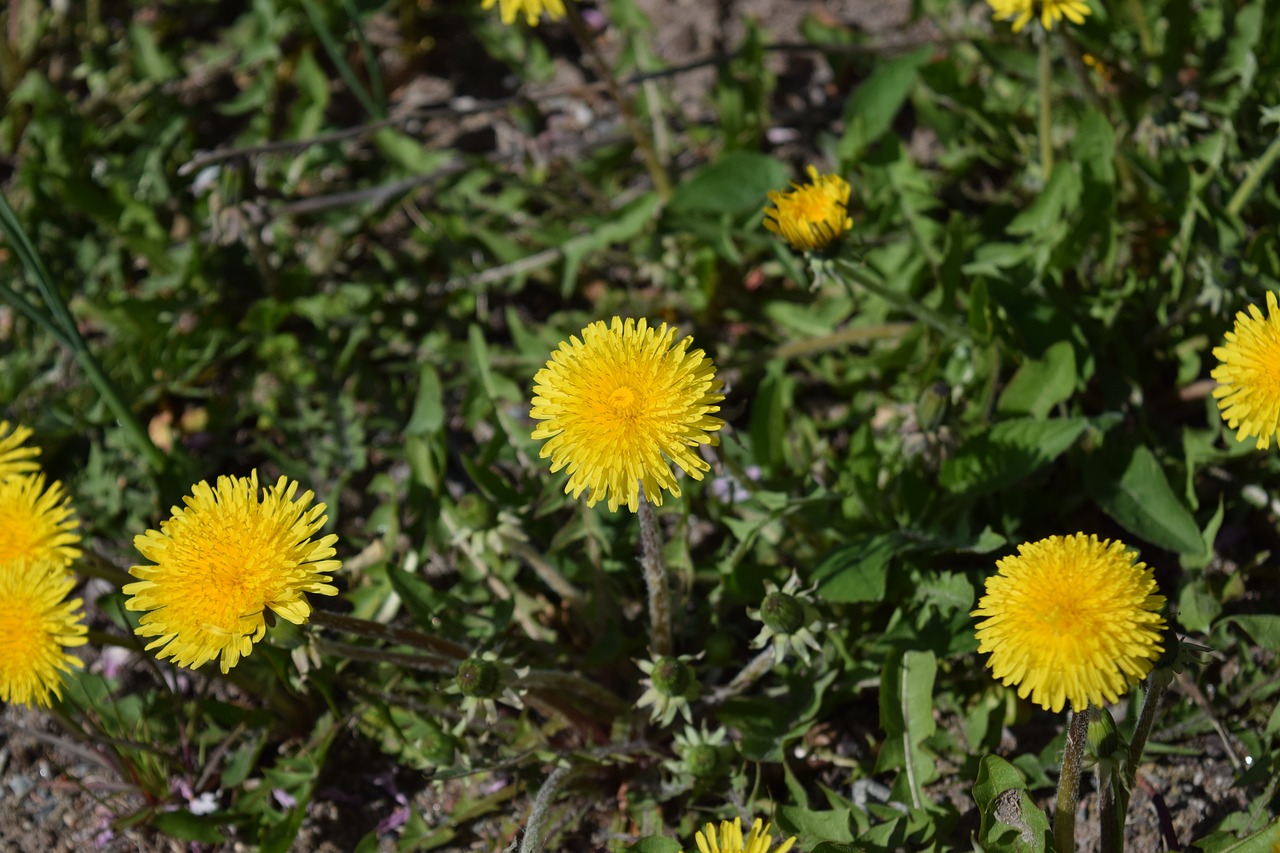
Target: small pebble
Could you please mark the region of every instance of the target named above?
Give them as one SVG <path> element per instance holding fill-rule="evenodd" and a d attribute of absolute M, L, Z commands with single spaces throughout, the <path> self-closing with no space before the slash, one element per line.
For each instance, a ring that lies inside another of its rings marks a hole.
<path fill-rule="evenodd" d="M 35 782 L 24 775 L 14 775 L 7 780 L 7 785 L 16 798 L 21 799 L 35 787 Z"/>

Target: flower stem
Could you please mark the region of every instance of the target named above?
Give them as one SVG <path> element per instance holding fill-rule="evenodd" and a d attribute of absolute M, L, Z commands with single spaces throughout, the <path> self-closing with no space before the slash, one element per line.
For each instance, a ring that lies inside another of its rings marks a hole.
<path fill-rule="evenodd" d="M 606 709 L 617 711 L 626 706 L 625 702 L 612 692 L 596 683 L 572 673 L 544 670 L 533 670 L 520 680 L 521 685 L 531 690 L 549 691 L 562 694 L 569 693 L 592 701 Z"/>
<path fill-rule="evenodd" d="M 1229 201 L 1226 210 L 1232 215 L 1238 215 L 1246 202 L 1256 189 L 1262 178 L 1270 169 L 1280 154 L 1280 136 L 1276 137 L 1268 147 L 1260 158 L 1253 163 L 1246 176 Z"/>
<path fill-rule="evenodd" d="M 362 646 L 336 641 L 320 639 L 318 645 L 321 653 L 348 660 L 359 660 L 373 662 L 386 662 L 405 669 L 415 669 L 447 674 L 454 674 L 458 665 L 451 659 L 435 655 L 424 655 L 390 651 L 382 648 Z"/>
<path fill-rule="evenodd" d="M 550 804 L 558 792 L 569 779 L 576 769 L 569 766 L 559 766 L 546 779 L 536 795 L 519 849 L 519 853 L 541 853 L 545 843 L 545 832 L 550 810 Z"/>
<path fill-rule="evenodd" d="M 640 525 L 641 553 L 641 564 L 648 591 L 648 602 L 651 625 L 651 650 L 654 656 L 671 656 L 673 647 L 667 574 L 656 512 L 653 506 L 642 492 L 640 496 L 638 513 Z"/>
<path fill-rule="evenodd" d="M 1129 744 L 1129 758 L 1126 768 L 1125 790 L 1131 791 L 1136 780 L 1137 769 L 1148 738 L 1153 727 L 1158 707 L 1167 688 L 1167 682 L 1156 678 L 1149 678 L 1144 703 Z"/>
<path fill-rule="evenodd" d="M 847 284 L 851 281 L 896 307 L 910 314 L 918 320 L 949 336 L 968 338 L 971 334 L 968 327 L 951 321 L 940 313 L 899 292 L 888 287 L 884 282 L 869 274 L 858 265 L 844 258 L 840 258 L 835 262 L 843 274 L 838 277 Z"/>
<path fill-rule="evenodd" d="M 1043 181 L 1047 186 L 1053 169 L 1053 153 L 1051 136 L 1052 130 L 1050 93 L 1051 61 L 1049 40 L 1051 35 L 1047 32 L 1043 32 L 1039 45 L 1039 119 L 1040 155 Z"/>
<path fill-rule="evenodd" d="M 1055 850 L 1059 853 L 1075 853 L 1075 823 L 1082 763 L 1087 734 L 1089 711 L 1073 709 L 1068 729 L 1059 782 L 1054 819 Z"/>
<path fill-rule="evenodd" d="M 345 632 L 373 639 L 381 640 L 431 652 L 451 660 L 465 660 L 471 653 L 463 646 L 454 642 L 417 631 L 395 628 L 381 623 L 322 610 L 313 610 L 310 620 L 313 624 L 329 630 Z"/>
<path fill-rule="evenodd" d="M 771 644 L 763 650 L 738 673 L 729 684 L 714 691 L 707 698 L 708 703 L 712 705 L 719 704 L 740 693 L 772 669 L 777 659 L 776 652 Z"/>
<path fill-rule="evenodd" d="M 665 202 L 671 198 L 672 190 L 670 180 L 657 155 L 651 140 L 640 124 L 629 102 L 624 97 L 613 69 L 603 56 L 593 36 L 573 3 L 565 3 L 569 26 L 578 40 L 591 56 L 614 101 L 618 106 L 624 121 L 645 163 L 660 199 Z"/>
<path fill-rule="evenodd" d="M 92 551 L 84 551 L 79 559 L 74 563 L 74 567 L 77 572 L 86 577 L 103 579 L 119 587 L 121 587 L 135 580 L 128 572 L 118 567 L 102 556 Z"/>

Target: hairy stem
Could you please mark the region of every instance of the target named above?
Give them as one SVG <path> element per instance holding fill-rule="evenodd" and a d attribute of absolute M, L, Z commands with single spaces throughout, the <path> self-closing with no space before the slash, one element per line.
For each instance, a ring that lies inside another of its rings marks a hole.
<path fill-rule="evenodd" d="M 707 698 L 708 703 L 714 705 L 719 704 L 740 693 L 772 669 L 777 658 L 773 645 L 769 645 L 747 664 L 733 679 L 729 684 L 714 691 Z"/>
<path fill-rule="evenodd" d="M 1068 729 L 1058 789 L 1054 820 L 1055 849 L 1060 853 L 1075 853 L 1075 823 L 1082 764 L 1087 734 L 1089 711 L 1073 709 Z"/>
<path fill-rule="evenodd" d="M 639 514 L 641 547 L 641 564 L 648 591 L 648 602 L 651 625 L 651 650 L 655 656 L 670 656 L 673 652 L 673 646 L 667 573 L 662 548 L 662 542 L 655 509 L 642 492 L 639 502 Z"/>

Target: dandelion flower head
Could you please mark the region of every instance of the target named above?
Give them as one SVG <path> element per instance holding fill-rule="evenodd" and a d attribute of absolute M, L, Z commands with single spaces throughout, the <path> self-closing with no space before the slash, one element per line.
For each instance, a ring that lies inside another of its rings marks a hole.
<path fill-rule="evenodd" d="M 986 580 L 986 592 L 971 615 L 985 617 L 976 627 L 980 653 L 989 653 L 993 676 L 1006 685 L 1018 684 L 1018 695 L 1057 713 L 1069 699 L 1076 711 L 1114 701 L 1148 674 L 1164 648 L 1161 644 L 1165 622 L 1159 611 L 1166 599 L 1158 594 L 1152 570 L 1132 557 L 1121 543 L 1078 534 L 1064 537 L 1056 536 L 1018 546 L 1018 554 L 997 561 L 998 572 Z"/>
<path fill-rule="evenodd" d="M 136 634 L 155 638 L 146 648 L 160 648 L 156 656 L 193 669 L 217 657 L 223 672 L 229 671 L 266 633 L 265 608 L 294 624 L 305 624 L 312 610 L 304 592 L 335 596 L 329 573 L 341 567 L 334 558 L 335 534 L 311 540 L 327 521 L 325 504 L 311 505 L 313 494 L 310 490 L 295 498 L 298 484 L 281 476 L 274 486 L 260 491 L 256 469 L 247 477 L 218 477 L 215 488 L 201 481 L 184 500 L 185 508 L 172 507 L 172 516 L 156 530 L 135 537 L 134 545 L 152 565 L 133 566 L 129 571 L 139 581 L 125 585 L 126 610 L 143 611 Z"/>
<path fill-rule="evenodd" d="M 491 9 L 495 4 L 499 4 L 502 23 L 509 26 L 515 21 L 517 14 L 523 12 L 529 25 L 536 26 L 544 10 L 551 20 L 558 20 L 566 16 L 563 0 L 483 0 L 482 9 Z"/>
<path fill-rule="evenodd" d="M 24 445 L 33 432 L 28 428 L 20 425 L 12 426 L 8 421 L 0 420 L 0 481 L 15 475 L 25 474 L 37 471 L 39 466 L 33 459 L 40 453 L 38 448 Z"/>
<path fill-rule="evenodd" d="M 700 853 L 769 853 L 772 846 L 771 824 L 763 824 L 761 819 L 756 818 L 748 836 L 744 840 L 740 818 L 736 818 L 732 821 L 721 821 L 718 834 L 713 825 L 709 823 L 696 834 L 695 840 Z M 794 836 L 781 842 L 772 853 L 788 853 L 796 840 Z"/>
<path fill-rule="evenodd" d="M 834 175 L 820 175 L 813 165 L 807 169 L 811 184 L 792 183 L 792 190 L 768 192 L 768 197 L 774 206 L 765 210 L 765 228 L 786 240 L 793 248 L 803 251 L 823 250 L 853 226 L 847 211 L 851 190 L 850 185 L 841 177 Z"/>
<path fill-rule="evenodd" d="M 664 489 L 677 498 L 682 494 L 668 460 L 698 481 L 710 467 L 694 450 L 700 445 L 716 445 L 723 421 L 714 415 L 724 397 L 712 360 L 701 349 L 691 350 L 692 337 L 675 342 L 677 331 L 664 323 L 654 330 L 646 321 L 614 317 L 609 325 L 599 320 L 561 344 L 535 378 L 531 417 L 542 422 L 531 434 L 535 440 L 546 439 L 539 456 L 551 459 L 551 472 L 567 469 L 569 477 L 565 491 L 576 498 L 587 490 L 589 507 L 606 498 L 611 511 L 623 505 L 637 512 L 641 485 L 647 499 L 660 506 Z"/>
<path fill-rule="evenodd" d="M 87 630 L 83 622 L 80 599 L 64 600 L 74 585 L 74 578 L 58 559 L 42 559 L 32 562 L 22 558 L 0 561 L 0 700 L 17 704 L 49 707 L 51 694 L 60 698 L 64 673 L 83 666 L 82 661 L 64 650 L 85 644 Z"/>
<path fill-rule="evenodd" d="M 80 556 L 78 521 L 61 484 L 55 481 L 45 489 L 46 476 L 42 473 L 13 476 L 0 481 L 0 562 L 22 559 L 37 561 L 49 559 L 57 561 L 63 567 Z"/>
<path fill-rule="evenodd" d="M 1040 0 L 1039 4 L 1041 24 L 1046 31 L 1051 30 L 1056 23 L 1064 18 L 1077 25 L 1083 24 L 1084 18 L 1090 14 L 1089 6 L 1081 0 Z M 1013 20 L 1012 31 L 1018 34 L 1035 15 L 1037 0 L 987 0 L 993 11 L 993 17 L 998 20 Z"/>
<path fill-rule="evenodd" d="M 1224 345 L 1213 349 L 1213 355 L 1221 362 L 1210 375 L 1221 384 L 1213 391 L 1223 419 L 1231 429 L 1237 430 L 1237 442 L 1256 436 L 1257 449 L 1268 449 L 1273 437 L 1280 433 L 1280 309 L 1275 292 L 1267 292 L 1267 314 L 1265 318 L 1257 305 L 1250 305 L 1247 312 L 1237 313 L 1233 331 L 1226 332 Z"/>

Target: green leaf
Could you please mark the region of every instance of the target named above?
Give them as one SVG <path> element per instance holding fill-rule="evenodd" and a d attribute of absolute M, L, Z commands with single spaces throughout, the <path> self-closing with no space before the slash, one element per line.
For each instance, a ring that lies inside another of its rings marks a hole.
<path fill-rule="evenodd" d="M 850 823 L 850 812 L 848 808 L 824 810 L 815 810 L 794 806 L 780 805 L 778 809 L 779 823 L 788 827 L 788 831 L 807 836 L 838 842 L 852 842 L 854 837 Z"/>
<path fill-rule="evenodd" d="M 724 155 L 676 188 L 668 209 L 674 213 L 706 212 L 736 215 L 766 207 L 768 191 L 785 189 L 788 182 L 789 170 L 781 161 L 760 153 L 744 151 L 734 151 Z"/>
<path fill-rule="evenodd" d="M 387 570 L 387 576 L 393 588 L 421 628 L 434 631 L 433 618 L 442 605 L 441 598 L 429 584 L 415 574 L 390 566 Z"/>
<path fill-rule="evenodd" d="M 1275 844 L 1280 843 L 1280 822 L 1279 820 L 1243 839 L 1238 839 L 1230 833 L 1215 833 L 1195 843 L 1204 853 L 1272 853 Z"/>
<path fill-rule="evenodd" d="M 1032 204 L 1010 222 L 1006 229 L 1008 234 L 1016 236 L 1035 236 L 1048 233 L 1053 226 L 1061 222 L 1078 206 L 1081 192 L 1081 181 L 1073 163 L 1059 161 L 1048 184 Z"/>
<path fill-rule="evenodd" d="M 980 760 L 977 777 L 972 790 L 981 815 L 978 839 L 987 853 L 1003 853 L 1008 850 L 1020 853 L 1042 853 L 1053 848 L 1050 840 L 1048 819 L 1029 795 L 1024 777 L 1013 765 L 998 756 L 987 754 Z"/>
<path fill-rule="evenodd" d="M 1203 578 L 1197 578 L 1183 586 L 1178 599 L 1178 622 L 1184 630 L 1199 633 L 1208 633 L 1214 621 L 1221 612 L 1222 606 L 1216 597 L 1207 589 Z"/>
<path fill-rule="evenodd" d="M 451 152 L 434 150 L 424 146 L 423 142 L 392 128 L 382 128 L 373 134 L 372 139 L 377 150 L 390 163 L 412 174 L 429 174 L 439 169 L 454 156 Z"/>
<path fill-rule="evenodd" d="M 949 491 L 972 496 L 998 491 L 1020 481 L 1054 460 L 1071 446 L 1086 428 L 1087 420 L 1083 418 L 1045 420 L 1017 419 L 1000 423 L 965 442 L 954 456 L 943 463 L 939 477 L 940 484 Z"/>
<path fill-rule="evenodd" d="M 565 242 L 561 247 L 565 262 L 561 282 L 561 294 L 566 297 L 573 292 L 581 262 L 590 254 L 617 243 L 624 243 L 639 234 L 654 220 L 654 216 L 660 205 L 660 197 L 655 193 L 646 193 L 631 201 L 617 211 L 611 219 L 593 223 L 588 231 Z"/>
<path fill-rule="evenodd" d="M 434 434 L 442 428 L 445 417 L 442 388 L 438 374 L 431 364 L 423 364 L 419 370 L 419 383 L 412 414 L 404 430 L 405 436 L 420 436 Z"/>
<path fill-rule="evenodd" d="M 1205 545 L 1194 517 L 1173 490 L 1153 453 L 1143 445 L 1113 445 L 1105 442 L 1102 450 L 1091 455 L 1085 465 L 1084 476 L 1086 492 L 1104 512 L 1128 531 L 1148 542 L 1180 554 L 1201 555 L 1204 551 Z"/>
<path fill-rule="evenodd" d="M 681 853 L 682 847 L 676 840 L 663 836 L 650 836 L 636 841 L 628 850 L 634 853 Z"/>
<path fill-rule="evenodd" d="M 1224 621 L 1237 624 L 1259 645 L 1270 651 L 1280 651 L 1280 615 L 1238 615 L 1227 617 Z"/>
<path fill-rule="evenodd" d="M 785 361 L 775 360 L 770 362 L 753 401 L 749 428 L 752 450 L 757 462 L 770 473 L 777 473 L 784 461 L 783 453 L 787 436 L 787 414 L 793 381 L 785 371 Z"/>
<path fill-rule="evenodd" d="M 847 103 L 844 115 L 845 131 L 838 145 L 838 155 L 842 163 L 856 159 L 864 149 L 888 130 L 894 118 L 904 105 L 916 82 L 920 68 L 928 62 L 933 50 L 927 46 L 889 61 L 878 63 L 876 69 L 854 92 Z"/>
<path fill-rule="evenodd" d="M 1029 360 L 1023 363 L 1010 380 L 999 400 L 996 410 L 1006 414 L 1027 414 L 1038 419 L 1044 419 L 1055 405 L 1069 399 L 1076 387 L 1076 365 L 1073 345 L 1068 341 L 1059 341 L 1047 349 L 1042 360 Z"/>
<path fill-rule="evenodd" d="M 886 658 L 882 672 L 879 700 L 881 726 L 887 736 L 876 763 L 876 772 L 898 767 L 905 771 L 914 806 L 921 809 L 928 802 L 922 787 L 936 775 L 933 758 L 922 746 L 924 740 L 934 734 L 936 727 L 933 715 L 933 687 L 937 669 L 936 658 L 932 652 L 911 650 L 898 657 L 891 652 Z"/>
<path fill-rule="evenodd" d="M 836 603 L 877 602 L 884 598 L 889 563 L 895 552 L 896 538 L 887 533 L 858 539 L 831 552 L 814 568 L 813 579 L 819 583 L 817 594 L 825 600 Z"/>
<path fill-rule="evenodd" d="M 222 843 L 226 839 L 210 817 L 196 815 L 184 808 L 174 811 L 160 812 L 156 814 L 152 822 L 153 826 L 171 837 L 186 841 L 208 844 Z"/>
<path fill-rule="evenodd" d="M 991 317 L 990 300 L 988 288 L 984 279 L 978 277 L 971 287 L 968 308 L 968 322 L 978 342 L 984 344 L 990 342 L 993 332 L 993 325 Z"/>

